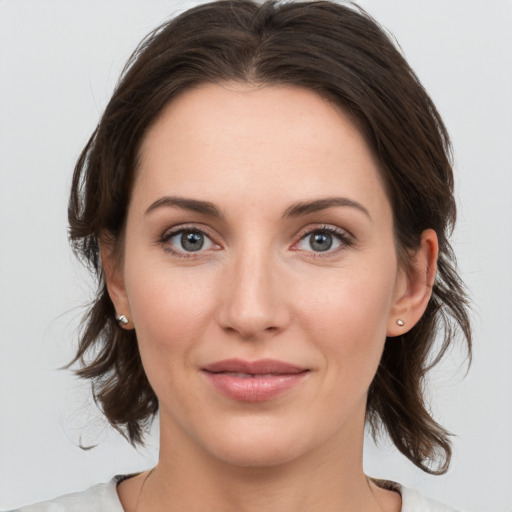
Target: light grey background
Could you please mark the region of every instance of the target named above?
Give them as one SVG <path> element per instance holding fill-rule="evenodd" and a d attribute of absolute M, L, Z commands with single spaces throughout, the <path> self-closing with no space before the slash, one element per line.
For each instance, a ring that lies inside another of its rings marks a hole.
<path fill-rule="evenodd" d="M 121 68 L 138 41 L 157 24 L 196 2 L 172 1 L 0 0 L 0 508 L 9 508 L 83 488 L 117 474 L 144 469 L 156 463 L 156 431 L 148 449 L 138 453 L 110 430 L 89 402 L 87 386 L 75 380 L 69 372 L 55 370 L 71 359 L 82 305 L 91 296 L 92 284 L 68 250 L 66 234 L 66 201 L 73 164 L 105 106 Z M 456 351 L 433 374 L 429 395 L 435 416 L 455 434 L 452 470 L 443 478 L 423 475 L 385 443 L 378 450 L 369 442 L 365 465 L 368 474 L 394 479 L 466 511 L 512 511 L 512 338 L 509 324 L 512 314 L 512 58 L 512 2 L 508 0 L 367 0 L 359 2 L 395 34 L 409 60 L 439 108 L 452 135 L 455 148 L 459 223 L 454 237 L 461 269 L 474 300 L 475 351 L 473 368 L 464 380 L 464 365 Z M 76 446 L 80 440 L 86 444 L 100 443 L 96 449 L 83 451 Z"/>

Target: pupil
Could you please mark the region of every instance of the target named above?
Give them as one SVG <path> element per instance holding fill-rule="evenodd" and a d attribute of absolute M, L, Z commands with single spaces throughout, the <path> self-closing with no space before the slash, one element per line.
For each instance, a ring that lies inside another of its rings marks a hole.
<path fill-rule="evenodd" d="M 181 237 L 181 243 L 183 248 L 188 251 L 198 251 L 203 247 L 204 243 L 204 238 L 202 234 L 198 233 L 192 233 L 183 233 Z"/>
<path fill-rule="evenodd" d="M 311 247 L 316 251 L 325 251 L 331 248 L 333 242 L 332 235 L 325 233 L 318 233 L 311 236 Z"/>

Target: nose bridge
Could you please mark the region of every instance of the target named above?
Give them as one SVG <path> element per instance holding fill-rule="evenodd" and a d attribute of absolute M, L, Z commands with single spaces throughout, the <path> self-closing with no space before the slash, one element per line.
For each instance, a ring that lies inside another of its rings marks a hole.
<path fill-rule="evenodd" d="M 271 248 L 262 243 L 258 243 L 253 239 L 250 243 L 240 247 L 238 251 L 234 251 L 230 264 L 226 269 L 225 282 L 225 287 L 219 313 L 219 321 L 223 328 L 238 332 L 242 337 L 251 338 L 264 334 L 281 330 L 287 323 L 286 307 L 282 295 L 282 284 L 278 277 L 277 261 L 273 256 Z"/>

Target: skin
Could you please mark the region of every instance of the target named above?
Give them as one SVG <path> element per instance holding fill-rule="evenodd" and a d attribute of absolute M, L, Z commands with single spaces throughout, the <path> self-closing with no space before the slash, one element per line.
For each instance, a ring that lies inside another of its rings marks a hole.
<path fill-rule="evenodd" d="M 368 388 L 376 372 L 387 336 L 398 336 L 418 322 L 430 298 L 437 257 L 437 239 L 433 230 L 426 230 L 406 272 L 398 263 L 393 232 L 393 214 L 375 161 L 362 136 L 342 112 L 309 90 L 286 86 L 253 86 L 230 83 L 204 86 L 184 93 L 168 105 L 144 139 L 127 218 L 122 261 L 115 257 L 115 248 L 105 241 L 101 248 L 109 292 L 117 311 L 131 320 L 125 328 L 136 329 L 143 365 L 160 404 L 161 460 L 141 489 L 146 473 L 122 482 L 117 490 L 125 510 L 283 511 L 400 511 L 400 494 L 377 487 L 365 477 L 362 466 L 364 420 Z M 234 401 L 215 390 L 201 372 L 203 365 L 229 358 L 252 360 L 270 357 L 309 369 L 299 385 L 273 399 L 256 403 Z M 166 196 L 212 202 L 221 216 L 168 204 L 153 205 Z M 348 198 L 349 202 L 298 215 L 285 215 L 293 205 L 334 197 Z M 178 229 L 206 233 L 201 251 L 186 252 Z M 335 229 L 330 250 L 318 251 L 310 235 L 325 229 Z M 396 323 L 398 317 L 405 321 L 403 328 Z"/>

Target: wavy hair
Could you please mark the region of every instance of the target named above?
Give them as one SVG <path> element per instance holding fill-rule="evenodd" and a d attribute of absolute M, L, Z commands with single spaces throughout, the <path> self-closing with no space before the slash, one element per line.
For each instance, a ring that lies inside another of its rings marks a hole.
<path fill-rule="evenodd" d="M 349 115 L 364 136 L 377 161 L 393 209 L 396 249 L 401 262 L 407 264 L 408 254 L 418 246 L 423 229 L 434 228 L 439 240 L 438 270 L 430 302 L 420 321 L 409 331 L 398 338 L 387 339 L 380 365 L 368 393 L 366 421 L 374 435 L 385 430 L 401 453 L 426 472 L 440 474 L 447 470 L 451 455 L 449 433 L 433 419 L 424 398 L 423 388 L 426 372 L 437 364 L 460 332 L 471 355 L 471 333 L 466 292 L 457 271 L 449 239 L 456 218 L 450 138 L 437 109 L 388 33 L 357 5 L 320 1 L 297 2 L 229 0 L 209 3 L 188 10 L 150 33 L 131 56 L 101 120 L 82 152 L 75 167 L 69 204 L 69 235 L 74 250 L 97 276 L 98 292 L 83 321 L 77 353 L 70 365 L 79 362 L 78 376 L 92 380 L 94 398 L 110 423 L 134 444 L 143 442 L 144 432 L 158 410 L 158 401 L 144 373 L 138 349 L 136 332 L 121 330 L 116 323 L 114 307 L 109 297 L 99 255 L 99 238 L 107 236 L 118 246 L 121 242 L 139 149 L 146 132 L 165 107 L 180 92 L 202 84 L 235 81 L 242 83 L 292 85 L 306 88 L 330 100 Z"/>

